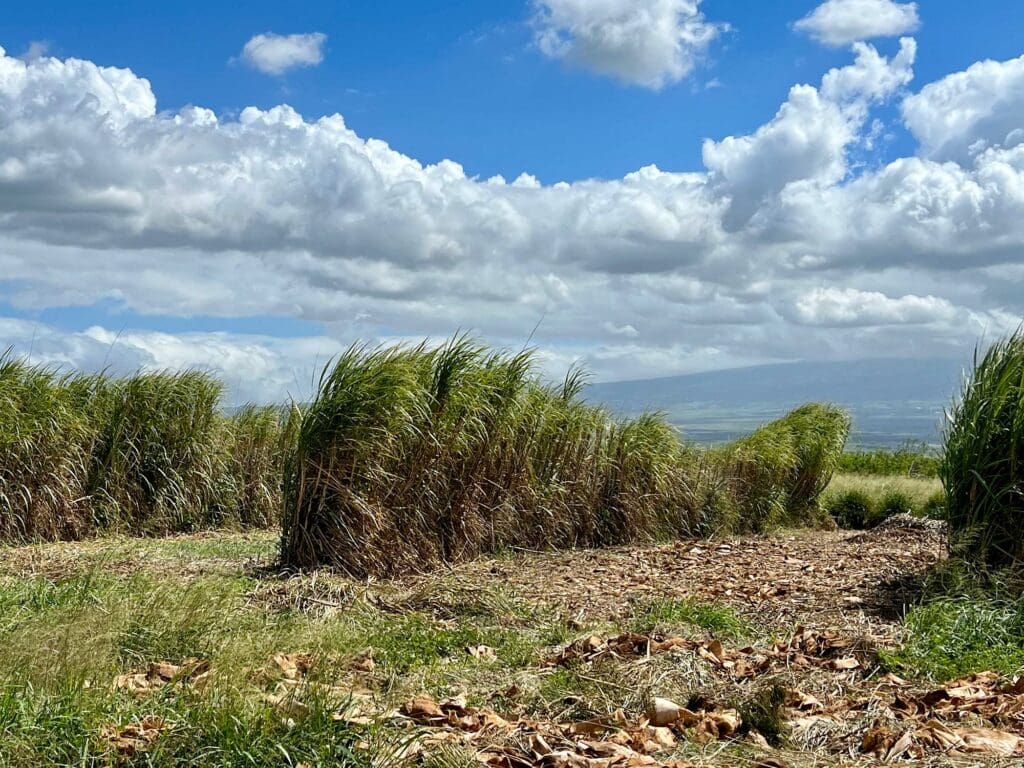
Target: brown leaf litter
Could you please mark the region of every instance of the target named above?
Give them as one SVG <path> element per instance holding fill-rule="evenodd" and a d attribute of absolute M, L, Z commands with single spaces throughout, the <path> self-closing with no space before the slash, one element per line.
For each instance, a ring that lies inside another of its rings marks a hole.
<path fill-rule="evenodd" d="M 1024 677 L 1006 681 L 994 672 L 984 672 L 949 682 L 938 688 L 918 694 L 897 690 L 888 704 L 887 718 L 876 720 L 863 736 L 861 750 L 888 761 L 906 757 L 919 758 L 926 754 L 938 752 L 954 756 L 980 754 L 1001 757 L 1024 756 Z"/>
<path fill-rule="evenodd" d="M 814 630 L 798 627 L 790 641 L 773 644 L 770 648 L 760 651 L 750 646 L 737 649 L 728 649 L 717 639 L 702 641 L 681 637 L 660 638 L 638 633 L 626 633 L 606 639 L 593 635 L 575 641 L 547 659 L 548 665 L 564 665 L 576 662 L 591 662 L 604 658 L 639 658 L 672 651 L 687 651 L 695 653 L 713 666 L 735 679 L 751 678 L 779 666 L 802 668 L 820 667 L 837 671 L 849 671 L 861 668 L 863 663 L 854 653 L 856 643 L 833 632 Z"/>
<path fill-rule="evenodd" d="M 132 757 L 147 750 L 163 732 L 169 729 L 169 724 L 158 715 L 146 715 L 138 721 L 123 726 L 111 725 L 103 726 L 100 731 L 100 739 L 107 744 L 110 749 L 122 757 Z"/>
<path fill-rule="evenodd" d="M 921 574 L 946 556 L 944 535 L 935 529 L 894 525 L 865 533 L 845 531 L 798 531 L 775 535 L 739 537 L 718 541 L 679 541 L 670 544 L 561 552 L 524 554 L 513 559 L 482 559 L 454 567 L 449 578 L 482 588 L 497 582 L 522 601 L 552 608 L 581 622 L 621 620 L 633 605 L 659 599 L 687 597 L 729 605 L 766 626 L 785 627 L 800 623 L 819 626 L 860 624 L 866 627 L 883 617 L 892 625 L 909 596 L 901 593 L 898 585 Z M 413 584 L 430 582 L 430 576 L 412 578 Z"/>
<path fill-rule="evenodd" d="M 600 768 L 661 765 L 682 768 L 692 764 L 676 760 L 657 760 L 655 755 L 665 755 L 674 749 L 680 738 L 702 744 L 736 737 L 741 723 L 736 710 L 696 711 L 674 707 L 670 718 L 663 717 L 664 725 L 653 725 L 650 717 L 631 718 L 620 711 L 609 719 L 564 723 L 525 718 L 510 721 L 490 709 L 467 706 L 464 698 L 458 697 L 437 702 L 425 693 L 405 703 L 398 712 L 401 716 L 428 730 L 423 739 L 426 746 L 454 742 L 473 748 L 479 761 L 495 768 Z"/>
<path fill-rule="evenodd" d="M 420 743 L 424 749 L 451 742 L 473 750 L 479 761 L 496 768 L 608 768 L 612 766 L 691 766 L 671 757 L 683 741 L 698 745 L 741 740 L 764 752 L 771 752 L 768 743 L 735 709 L 706 702 L 697 707 L 685 707 L 665 698 L 655 698 L 642 716 L 618 710 L 606 718 L 566 722 L 527 717 L 509 718 L 489 708 L 468 706 L 463 696 L 438 701 L 424 693 L 404 703 L 397 714 L 425 730 Z M 827 753 L 837 756 L 858 751 L 866 757 L 887 762 L 941 757 L 991 759 L 1024 757 L 1024 678 L 1002 680 L 992 672 L 953 681 L 937 689 L 920 693 L 910 692 L 911 684 L 892 674 L 879 679 L 874 693 L 864 698 L 825 700 L 793 689 L 786 692 L 784 713 L 791 730 L 803 728 L 816 721 L 850 721 L 859 732 L 855 745 L 833 744 Z M 764 766 L 787 765 L 780 755 L 766 756 L 758 764 Z M 792 644 L 777 644 L 771 652 L 780 658 L 790 653 Z M 866 726 L 858 725 L 872 708 L 879 715 Z M 801 634 L 798 654 L 806 654 L 807 636 Z M 592 643 L 585 643 L 568 646 L 577 650 Z M 610 644 L 623 650 L 622 643 Z"/>
<path fill-rule="evenodd" d="M 210 674 L 210 662 L 191 657 L 178 665 L 165 661 L 151 662 L 145 670 L 120 675 L 115 678 L 114 684 L 115 688 L 127 691 L 138 696 L 146 695 L 166 686 L 187 686 L 194 689 L 201 689 L 208 681 Z"/>

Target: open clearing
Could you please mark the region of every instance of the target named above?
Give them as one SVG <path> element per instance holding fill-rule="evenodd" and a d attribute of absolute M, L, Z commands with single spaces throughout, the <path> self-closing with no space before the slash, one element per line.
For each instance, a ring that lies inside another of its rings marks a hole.
<path fill-rule="evenodd" d="M 483 762 L 504 768 L 600 768 L 611 765 L 865 765 L 882 759 L 965 764 L 1012 762 L 1024 753 L 1024 685 L 985 674 L 954 683 L 918 678 L 886 661 L 886 651 L 900 645 L 901 617 L 927 572 L 944 558 L 944 537 L 932 524 L 887 525 L 866 533 L 805 531 L 765 536 L 557 553 L 514 552 L 474 561 L 437 574 L 360 583 L 324 571 L 284 577 L 272 568 L 278 539 L 269 533 L 209 534 L 162 539 L 111 539 L 0 550 L 1 764 L 302 765 L 422 763 L 452 768 Z M 656 716 L 672 720 L 665 728 L 649 722 L 654 699 L 664 699 Z"/>

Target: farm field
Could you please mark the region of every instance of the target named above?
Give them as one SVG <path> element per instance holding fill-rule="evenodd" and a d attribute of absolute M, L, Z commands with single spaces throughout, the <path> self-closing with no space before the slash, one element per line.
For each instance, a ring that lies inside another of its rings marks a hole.
<path fill-rule="evenodd" d="M 846 410 L 811 402 L 723 446 L 689 443 L 656 413 L 624 419 L 581 399 L 581 373 L 545 384 L 528 353 L 496 353 L 459 336 L 442 347 L 352 348 L 325 370 L 317 395 L 307 403 L 224 412 L 221 382 L 200 372 L 113 377 L 67 374 L 9 359 L 0 368 L 8 419 L 0 465 L 0 766 L 425 766 L 429 768 L 592 768 L 861 765 L 891 762 L 992 764 L 1024 757 L 1024 600 L 1014 582 L 1013 473 L 1002 497 L 979 493 L 974 478 L 1003 468 L 1001 440 L 1004 397 L 989 398 L 985 385 L 1018 380 L 1018 340 L 995 347 L 958 407 L 952 454 L 909 443 L 897 450 L 844 451 L 852 422 Z M 983 416 L 993 420 L 976 434 L 961 427 Z"/>
<path fill-rule="evenodd" d="M 930 573 L 943 566 L 945 540 L 936 523 L 903 522 L 865 531 L 806 531 L 569 552 L 507 552 L 448 568 L 441 573 L 357 581 L 322 571 L 290 576 L 276 570 L 277 533 L 209 533 L 161 539 L 112 538 L 6 548 L 0 551 L 0 736 L 4 766 L 75 765 L 337 765 L 524 766 L 693 765 L 748 766 L 872 764 L 883 758 L 934 762 L 953 750 L 970 764 L 996 764 L 1022 752 L 1024 691 L 987 672 L 1010 673 L 1024 661 L 1024 647 L 998 641 L 996 625 L 1007 617 L 956 604 L 941 605 L 936 615 L 904 617 Z M 975 610 L 975 636 L 941 634 L 965 620 L 964 610 Z M 678 716 L 665 727 L 653 724 L 671 713 Z"/>
<path fill-rule="evenodd" d="M 0 40 L 0 768 L 964 768 L 1024 765 L 1024 16 L 1018 2 L 591 0 L 436 3 L 56 3 L 5 6 Z"/>

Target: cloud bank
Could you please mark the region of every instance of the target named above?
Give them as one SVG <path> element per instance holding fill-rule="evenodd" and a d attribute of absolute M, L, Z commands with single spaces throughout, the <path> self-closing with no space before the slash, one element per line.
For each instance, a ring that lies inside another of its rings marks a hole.
<path fill-rule="evenodd" d="M 476 179 L 453 160 L 427 165 L 352 131 L 339 114 L 308 121 L 286 105 L 226 119 L 200 107 L 161 113 L 149 82 L 133 72 L 74 59 L 0 57 L 0 300 L 29 315 L 54 307 L 112 306 L 140 314 L 214 318 L 291 317 L 323 327 L 322 335 L 286 338 L 266 334 L 161 333 L 99 328 L 68 334 L 43 324 L 5 319 L 2 339 L 41 358 L 88 367 L 103 359 L 151 367 L 205 365 L 225 371 L 240 397 L 277 398 L 353 339 L 441 338 L 460 328 L 475 330 L 494 343 L 520 346 L 540 320 L 534 340 L 553 372 L 580 356 L 599 378 L 632 378 L 787 359 L 963 353 L 978 337 L 1015 327 L 1024 306 L 1024 144 L 1005 128 L 1022 121 L 1018 61 L 984 62 L 909 94 L 916 46 L 908 37 L 890 58 L 865 43 L 853 47 L 850 63 L 825 73 L 819 83 L 794 86 L 774 117 L 753 132 L 705 142 L 703 169 L 684 173 L 647 166 L 618 179 L 541 185 L 534 177 Z M 898 104 L 910 131 L 921 143 L 921 152 L 882 164 L 863 164 L 881 103 Z M 958 118 L 935 128 L 928 113 L 957 112 Z"/>

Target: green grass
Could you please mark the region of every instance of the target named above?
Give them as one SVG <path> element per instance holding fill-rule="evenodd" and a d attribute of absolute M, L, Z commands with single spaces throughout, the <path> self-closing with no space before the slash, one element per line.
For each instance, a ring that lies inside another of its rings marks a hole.
<path fill-rule="evenodd" d="M 634 613 L 631 625 L 635 631 L 644 632 L 662 630 L 672 633 L 685 633 L 694 627 L 720 637 L 733 639 L 748 638 L 755 634 L 754 626 L 730 607 L 703 602 L 687 598 L 656 600 L 639 607 Z"/>
<path fill-rule="evenodd" d="M 68 545 L 36 545 L 8 555 L 0 585 L 0 766 L 108 765 L 118 762 L 101 735 L 106 726 L 122 726 L 156 714 L 174 726 L 128 764 L 161 766 L 198 765 L 385 765 L 407 734 L 400 730 L 356 729 L 331 716 L 344 709 L 353 691 L 371 690 L 382 712 L 423 691 L 445 697 L 453 685 L 470 686 L 478 698 L 506 688 L 515 673 L 539 662 L 544 648 L 567 639 L 565 622 L 491 588 L 474 601 L 443 583 L 394 598 L 397 609 L 356 597 L 336 610 L 308 610 L 292 599 L 271 600 L 283 588 L 297 595 L 331 586 L 335 595 L 351 595 L 357 585 L 322 574 L 300 582 L 269 577 L 259 580 L 245 572 L 247 559 L 274 546 L 269 535 L 236 534 L 214 538 L 191 537 L 137 542 L 143 549 L 128 570 L 110 570 L 108 563 L 123 563 L 129 540 L 111 539 Z M 138 697 L 113 687 L 116 675 L 143 670 L 154 661 L 178 663 L 193 656 L 210 662 L 211 677 L 203 689 L 169 688 Z M 283 712 L 266 698 L 276 691 L 275 653 L 313 653 L 316 662 L 297 696 L 308 709 L 300 716 Z M 16 570 L 19 563 L 43 565 L 61 574 L 49 577 Z M 357 671 L 354 663 L 370 648 L 377 668 L 371 673 Z M 494 648 L 494 658 L 475 659 L 467 649 L 479 646 Z"/>
<path fill-rule="evenodd" d="M 944 495 L 940 481 L 935 478 L 872 475 L 841 473 L 834 476 L 821 498 L 821 506 L 841 527 L 858 529 L 871 528 L 893 514 L 906 513 L 923 517 L 943 517 Z"/>
<path fill-rule="evenodd" d="M 904 619 L 902 644 L 894 651 L 882 651 L 885 665 L 899 672 L 928 677 L 935 681 L 945 681 L 973 673 L 990 670 L 1009 675 L 1024 672 L 1024 601 L 999 601 L 977 597 L 938 599 L 912 608 Z"/>
<path fill-rule="evenodd" d="M 495 578 L 478 583 L 462 571 L 409 581 L 365 583 L 327 572 L 290 576 L 249 567 L 252 558 L 272 554 L 274 541 L 270 533 L 233 533 L 152 540 L 116 538 L 8 549 L 0 555 L 0 766 L 172 766 L 333 765 L 398 767 L 396 754 L 412 732 L 385 717 L 371 726 L 350 725 L 337 715 L 355 705 L 374 715 L 386 713 L 423 691 L 438 699 L 464 693 L 471 705 L 491 707 L 510 719 L 521 715 L 555 723 L 625 714 L 639 718 L 655 695 L 698 708 L 710 701 L 740 709 L 746 724 L 773 740 L 786 741 L 772 675 L 754 684 L 730 682 L 697 652 L 660 653 L 643 660 L 605 656 L 593 662 L 552 667 L 545 663 L 558 648 L 579 637 L 636 631 L 720 638 L 727 647 L 768 645 L 779 626 L 761 627 L 728 605 L 675 597 L 635 603 L 623 618 L 570 619 L 549 605 L 525 603 Z M 1017 603 L 977 599 L 930 603 L 909 613 L 898 648 L 881 653 L 886 666 L 905 675 L 942 679 L 990 667 L 1008 673 L 1024 660 L 1024 613 Z M 203 687 L 168 686 L 143 696 L 114 688 L 117 675 L 145 670 L 152 661 L 181 662 L 195 656 L 209 662 L 210 674 Z M 155 715 L 170 724 L 145 751 L 132 757 L 114 755 L 104 732 L 144 720 Z M 283 688 L 274 654 L 312 653 L 314 664 L 285 709 L 270 699 Z M 430 751 L 423 763 L 440 766 L 461 755 Z M 679 758 L 698 759 L 691 746 L 681 742 Z M 479 659 L 468 651 L 481 645 L 494 650 Z M 370 648 L 375 668 L 358 666 Z"/>
<path fill-rule="evenodd" d="M 136 765 L 155 766 L 295 766 L 303 762 L 315 765 L 371 766 L 376 755 L 356 745 L 366 736 L 332 718 L 332 714 L 344 706 L 344 699 L 310 699 L 309 713 L 297 724 L 291 723 L 272 707 L 229 695 L 218 699 L 200 696 L 155 697 L 143 702 L 101 696 L 82 685 L 71 684 L 46 692 L 10 684 L 0 691 L 0 738 L 4 739 L 0 762 L 4 767 Z M 122 727 L 156 714 L 169 724 L 147 751 L 122 757 L 101 734 L 104 727 Z"/>
<path fill-rule="evenodd" d="M 1024 333 L 1022 329 L 989 347 L 983 355 L 976 353 L 974 369 L 950 411 L 940 475 L 948 494 L 948 518 L 951 550 L 978 566 L 984 566 L 994 570 L 1024 565 L 1024 376 Z"/>
<path fill-rule="evenodd" d="M 877 449 L 873 450 L 858 450 L 845 452 L 839 462 L 838 472 L 863 475 L 896 476 L 912 478 L 933 478 L 938 476 L 940 457 L 934 450 L 923 444 L 909 443 L 894 450 Z"/>

